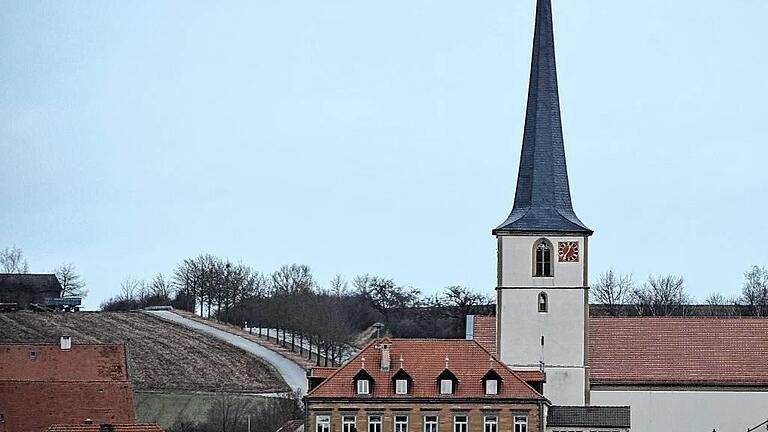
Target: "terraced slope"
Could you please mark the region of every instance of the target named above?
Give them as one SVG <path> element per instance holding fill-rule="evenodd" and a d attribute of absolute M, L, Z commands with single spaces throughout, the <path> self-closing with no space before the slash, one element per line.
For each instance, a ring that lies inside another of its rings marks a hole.
<path fill-rule="evenodd" d="M 278 373 L 267 363 L 237 348 L 215 338 L 167 321 L 139 312 L 107 312 L 43 313 L 21 311 L 10 313 L 0 313 L 0 343 L 57 343 L 61 335 L 70 335 L 74 344 L 81 343 L 127 343 L 129 377 L 136 390 L 183 391 L 213 391 L 263 393 L 286 391 L 288 387 Z"/>

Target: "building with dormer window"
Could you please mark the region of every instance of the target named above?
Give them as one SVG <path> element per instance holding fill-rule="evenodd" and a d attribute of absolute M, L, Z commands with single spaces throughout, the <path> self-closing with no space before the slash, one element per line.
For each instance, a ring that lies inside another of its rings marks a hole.
<path fill-rule="evenodd" d="M 531 432 L 541 430 L 540 420 L 544 409 L 549 403 L 534 387 L 540 387 L 543 375 L 529 372 L 519 375 L 495 358 L 477 342 L 467 340 L 397 339 L 384 338 L 373 342 L 338 369 L 318 368 L 309 375 L 311 389 L 304 399 L 307 409 L 306 430 L 317 432 L 341 431 L 346 432 L 368 431 L 373 432 L 391 431 L 400 432 L 495 432 L 502 431 Z"/>

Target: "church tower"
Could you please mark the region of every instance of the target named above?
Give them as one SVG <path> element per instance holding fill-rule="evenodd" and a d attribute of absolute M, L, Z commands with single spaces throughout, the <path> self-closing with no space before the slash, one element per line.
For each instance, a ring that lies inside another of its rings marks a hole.
<path fill-rule="evenodd" d="M 588 405 L 588 280 L 587 276 L 588 240 L 593 232 L 580 221 L 572 207 L 564 147 L 555 60 L 551 0 L 538 0 L 528 98 L 523 140 L 513 209 L 507 219 L 492 232 L 497 238 L 497 350 L 501 360 L 517 369 L 545 369 L 547 382 L 544 387 L 544 395 L 556 405 Z"/>

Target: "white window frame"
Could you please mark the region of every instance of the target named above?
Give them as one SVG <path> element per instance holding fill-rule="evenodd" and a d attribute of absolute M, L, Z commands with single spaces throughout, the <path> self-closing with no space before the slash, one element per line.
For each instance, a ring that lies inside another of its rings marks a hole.
<path fill-rule="evenodd" d="M 528 415 L 514 415 L 513 421 L 514 425 L 513 432 L 528 432 Z"/>
<path fill-rule="evenodd" d="M 441 379 L 440 384 L 440 394 L 443 395 L 448 395 L 453 394 L 453 381 L 450 379 Z"/>
<path fill-rule="evenodd" d="M 439 432 L 439 417 L 436 415 L 427 415 L 429 416 L 424 416 L 424 432 Z M 434 426 L 434 428 L 429 428 L 428 430 L 428 426 Z M 435 419 L 433 420 L 427 420 L 431 418 Z"/>
<path fill-rule="evenodd" d="M 484 423 L 483 432 L 499 432 L 499 421 L 497 415 L 489 415 L 484 417 Z"/>
<path fill-rule="evenodd" d="M 488 379 L 485 383 L 485 394 L 488 395 L 498 395 L 499 391 L 498 384 L 499 383 L 497 379 Z"/>
<path fill-rule="evenodd" d="M 317 415 L 316 418 L 316 432 L 331 432 L 331 419 L 329 415 Z"/>
<path fill-rule="evenodd" d="M 453 428 L 454 432 L 469 432 L 469 424 L 468 415 L 464 414 L 454 415 L 454 426 Z"/>
<path fill-rule="evenodd" d="M 360 395 L 366 395 L 370 394 L 370 384 L 369 380 L 365 379 L 360 379 L 356 381 L 357 390 L 357 394 Z"/>
<path fill-rule="evenodd" d="M 393 418 L 393 432 L 408 432 L 409 428 L 409 419 L 408 415 L 404 415 L 400 414 L 400 415 L 395 414 Z M 404 421 L 401 420 L 404 419 Z"/>
<path fill-rule="evenodd" d="M 396 379 L 395 382 L 395 389 L 396 394 L 401 395 L 409 394 L 408 393 L 408 380 L 406 379 Z"/>
<path fill-rule="evenodd" d="M 368 429 L 367 427 L 368 432 L 383 432 L 383 415 L 375 414 L 377 415 L 369 415 L 368 418 Z"/>
<path fill-rule="evenodd" d="M 342 432 L 357 432 L 357 420 L 356 416 L 343 415 L 342 418 Z M 348 427 L 351 425 L 353 427 Z"/>

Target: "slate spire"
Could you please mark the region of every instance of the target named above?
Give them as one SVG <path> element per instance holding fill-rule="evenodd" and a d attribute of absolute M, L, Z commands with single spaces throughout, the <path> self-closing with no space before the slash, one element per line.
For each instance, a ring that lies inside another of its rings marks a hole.
<path fill-rule="evenodd" d="M 536 17 L 527 109 L 515 199 L 512 211 L 506 221 L 494 230 L 494 234 L 506 232 L 550 232 L 577 233 L 591 235 L 592 231 L 583 224 L 574 213 L 571 201 L 562 130 L 554 46 L 551 0 L 537 0 Z"/>

